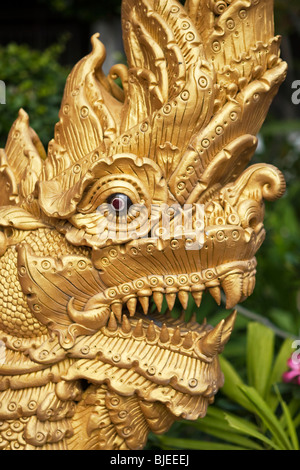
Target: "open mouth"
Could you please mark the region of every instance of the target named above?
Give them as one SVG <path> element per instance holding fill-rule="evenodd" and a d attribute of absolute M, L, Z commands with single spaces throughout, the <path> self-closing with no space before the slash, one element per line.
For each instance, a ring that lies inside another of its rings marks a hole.
<path fill-rule="evenodd" d="M 131 332 L 136 337 L 144 337 L 149 341 L 159 341 L 162 345 L 196 351 L 197 356 L 211 355 L 214 348 L 208 351 L 204 343 L 215 343 L 214 355 L 220 352 L 229 338 L 233 323 L 232 315 L 215 327 L 214 334 L 211 326 L 204 322 L 201 326 L 193 320 L 187 325 L 182 318 L 175 321 L 170 313 L 174 306 L 177 298 L 184 312 L 187 308 L 190 294 L 199 309 L 204 292 L 208 291 L 219 306 L 221 302 L 221 287 L 226 295 L 226 308 L 231 309 L 250 294 L 254 290 L 256 261 L 254 257 L 252 260 L 229 263 L 189 274 L 177 274 L 162 276 L 145 276 L 138 279 L 108 288 L 90 298 L 86 304 L 83 311 L 77 310 L 74 299 L 71 299 L 68 305 L 68 313 L 74 322 L 95 330 L 104 327 L 111 331 L 119 330 L 124 333 Z M 168 315 L 162 315 L 162 308 L 164 301 L 168 308 Z"/>
<path fill-rule="evenodd" d="M 236 311 L 231 312 L 227 318 L 222 320 L 217 326 L 213 327 L 204 320 L 202 324 L 197 323 L 195 314 L 187 323 L 185 319 L 185 311 L 188 305 L 190 294 L 194 299 L 196 306 L 200 307 L 204 291 L 208 291 L 219 305 L 221 301 L 221 286 L 227 296 L 226 307 L 231 310 L 254 286 L 252 279 L 254 280 L 256 260 L 235 263 L 235 270 L 232 263 L 196 273 L 161 276 L 149 276 L 109 288 L 91 298 L 87 303 L 84 310 L 80 311 L 76 309 L 74 298 L 68 303 L 68 313 L 74 322 L 95 330 L 101 328 L 105 335 L 125 338 L 131 336 L 137 340 L 142 340 L 151 345 L 157 345 L 161 348 L 173 351 L 178 351 L 182 354 L 197 358 L 207 362 L 223 351 L 233 329 L 236 316 Z M 183 314 L 178 318 L 174 318 L 171 313 L 177 299 L 182 306 Z M 162 312 L 163 304 L 167 306 L 167 313 Z"/>

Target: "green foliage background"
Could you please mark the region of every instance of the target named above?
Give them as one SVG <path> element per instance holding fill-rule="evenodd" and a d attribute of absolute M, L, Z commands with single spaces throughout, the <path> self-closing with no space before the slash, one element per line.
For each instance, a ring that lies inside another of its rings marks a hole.
<path fill-rule="evenodd" d="M 56 44 L 41 52 L 39 51 L 30 49 L 27 45 L 21 45 L 12 43 L 4 47 L 0 45 L 0 76 L 6 85 L 6 105 L 0 108 L 0 146 L 4 147 L 7 135 L 13 122 L 17 117 L 19 108 L 24 108 L 29 115 L 31 126 L 37 132 L 45 147 L 52 137 L 55 123 L 58 119 L 58 112 L 63 93 L 65 82 L 70 68 L 59 64 L 59 58 L 63 50 L 65 40 L 63 37 L 60 44 Z"/>
<path fill-rule="evenodd" d="M 217 394 L 216 405 L 212 407 L 205 419 L 193 424 L 181 422 L 174 425 L 168 434 L 161 437 L 151 436 L 147 449 L 166 448 L 230 448 L 272 449 L 283 445 L 285 451 L 298 447 L 299 423 L 300 386 L 282 384 L 281 376 L 286 367 L 286 361 L 293 351 L 292 340 L 299 337 L 300 327 L 300 133 L 300 106 L 293 105 L 291 100 L 292 92 L 291 85 L 294 80 L 300 80 L 300 9 L 299 0 L 275 0 L 276 31 L 283 35 L 282 54 L 289 64 L 290 69 L 287 80 L 279 92 L 260 134 L 260 146 L 254 160 L 273 164 L 283 171 L 287 182 L 287 192 L 281 200 L 266 206 L 265 226 L 268 235 L 258 254 L 257 284 L 254 293 L 239 309 L 240 314 L 230 343 L 226 347 L 222 361 L 226 380 L 224 389 Z M 32 125 L 46 147 L 53 134 L 54 126 L 58 119 L 58 112 L 66 78 L 72 64 L 60 65 L 60 58 L 68 38 L 65 36 L 45 51 L 34 51 L 27 46 L 13 43 L 0 48 L 0 78 L 5 81 L 7 88 L 7 105 L 0 108 L 0 147 L 4 147 L 7 134 L 21 106 L 29 113 Z M 89 22 L 98 17 L 108 17 L 120 14 L 120 0 L 116 0 L 104 3 L 93 0 L 38 0 L 41 4 L 60 12 L 62 17 L 75 18 L 79 16 Z M 195 311 L 199 322 L 206 316 L 213 325 L 228 313 L 217 307 L 210 297 L 205 297 L 199 310 L 190 298 L 186 319 Z M 176 305 L 173 314 L 178 315 L 180 308 Z M 253 407 L 253 402 L 261 405 L 259 409 Z M 261 390 L 261 383 L 267 384 L 265 390 Z M 272 369 L 275 365 L 277 373 L 272 375 Z"/>

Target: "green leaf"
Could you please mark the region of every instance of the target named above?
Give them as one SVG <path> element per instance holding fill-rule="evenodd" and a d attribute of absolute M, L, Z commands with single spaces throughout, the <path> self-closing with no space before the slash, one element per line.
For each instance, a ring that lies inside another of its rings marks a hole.
<path fill-rule="evenodd" d="M 264 399 L 268 391 L 269 378 L 271 371 L 274 353 L 274 332 L 269 328 L 259 323 L 253 322 L 248 324 L 247 345 L 247 372 L 249 385 L 254 387 Z"/>
<path fill-rule="evenodd" d="M 275 442 L 280 449 L 285 450 L 292 450 L 292 446 L 282 426 L 274 413 L 267 403 L 263 399 L 259 393 L 252 387 L 241 385 L 240 388 L 242 392 L 248 399 L 252 403 L 255 408 L 255 412 L 273 436 Z"/>
<path fill-rule="evenodd" d="M 268 439 L 265 435 L 258 431 L 258 429 L 253 427 L 252 423 L 250 423 L 247 421 L 241 418 L 225 413 L 225 417 L 228 422 L 228 423 L 232 428 L 237 430 L 239 432 L 257 439 L 266 444 L 275 450 L 280 450 L 280 447 L 275 444 L 272 440 Z"/>
<path fill-rule="evenodd" d="M 157 436 L 164 449 L 180 449 L 203 450 L 248 450 L 243 447 L 225 444 L 207 441 L 200 441 L 187 439 L 175 438 L 164 436 Z"/>
<path fill-rule="evenodd" d="M 296 429 L 298 428 L 299 425 L 300 427 L 300 413 L 294 418 L 293 422 Z"/>
<path fill-rule="evenodd" d="M 289 408 L 282 398 L 279 391 L 277 385 L 276 387 L 276 392 L 279 398 L 280 403 L 282 408 L 286 423 L 287 430 L 290 436 L 292 444 L 293 444 L 293 450 L 299 450 L 299 443 L 295 426 L 293 422 L 291 414 Z"/>
<path fill-rule="evenodd" d="M 224 375 L 225 380 L 224 385 L 222 388 L 222 392 L 229 398 L 243 407 L 247 410 L 253 413 L 254 409 L 253 405 L 251 402 L 240 389 L 240 386 L 244 385 L 244 383 L 239 375 L 234 368 L 224 357 L 225 356 L 220 356 L 220 361 L 221 369 Z"/>
<path fill-rule="evenodd" d="M 300 409 L 300 402 L 299 398 L 293 398 L 289 403 L 288 408 L 289 406 L 289 411 L 292 417 L 294 417 Z"/>
<path fill-rule="evenodd" d="M 288 369 L 287 361 L 291 355 L 292 350 L 292 346 L 293 340 L 287 338 L 282 344 L 280 349 L 276 357 L 269 379 L 267 387 L 268 392 L 266 396 L 266 400 L 272 409 L 275 410 L 277 406 L 278 402 L 278 397 L 274 394 L 272 394 L 272 386 L 277 383 L 282 381 L 282 376 L 284 372 Z"/>
<path fill-rule="evenodd" d="M 234 432 L 225 416 L 231 416 L 223 411 L 212 406 L 209 413 L 206 417 L 190 423 L 191 426 L 207 434 L 218 438 L 224 441 L 228 442 L 232 444 L 236 444 L 243 447 L 254 450 L 263 450 L 262 446 L 252 440 L 245 437 L 238 433 Z M 249 435 L 249 433 L 245 433 Z"/>

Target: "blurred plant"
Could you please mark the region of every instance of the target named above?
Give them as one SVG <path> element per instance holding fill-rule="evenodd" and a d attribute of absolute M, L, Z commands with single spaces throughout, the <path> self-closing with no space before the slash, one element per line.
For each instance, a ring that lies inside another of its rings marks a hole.
<path fill-rule="evenodd" d="M 284 400 L 279 390 L 282 382 L 282 375 L 286 369 L 287 358 L 291 355 L 292 340 L 286 339 L 282 344 L 277 355 L 274 354 L 275 336 L 274 332 L 265 326 L 252 321 L 248 326 L 247 333 L 247 349 L 245 370 L 247 371 L 247 384 L 225 357 L 221 357 L 221 365 L 225 379 L 225 384 L 220 393 L 216 406 L 210 405 L 206 417 L 190 423 L 177 425 L 174 436 L 171 431 L 168 435 L 159 436 L 151 439 L 153 444 L 165 449 L 232 450 L 299 450 L 300 407 L 299 397 L 293 397 L 291 390 L 285 392 L 288 396 L 289 401 Z M 178 438 L 177 435 L 184 435 L 190 438 Z"/>
<path fill-rule="evenodd" d="M 94 20 L 102 17 L 106 17 L 110 15 L 120 15 L 121 9 L 121 0 L 111 0 L 108 2 L 103 2 L 96 0 L 38 0 L 39 3 L 44 4 L 58 12 L 62 15 L 67 17 L 78 18 L 85 21 L 94 21 Z"/>
<path fill-rule="evenodd" d="M 0 106 L 0 147 L 4 146 L 6 141 L 7 135 L 13 122 L 17 117 L 18 111 L 22 106 L 30 117 L 30 125 L 37 133 L 45 146 L 53 136 L 55 123 L 58 121 L 58 113 L 62 97 L 65 84 L 69 69 L 59 64 L 58 60 L 64 49 L 67 37 L 60 39 L 60 44 L 54 45 L 42 52 L 30 49 L 27 45 L 19 45 L 12 43 L 4 47 L 0 47 L 0 78 L 6 83 L 6 105 Z"/>
<path fill-rule="evenodd" d="M 278 166 L 284 174 L 287 184 L 287 190 L 283 198 L 271 204 L 266 204 L 265 218 L 266 238 L 262 247 L 257 254 L 258 263 L 255 289 L 253 295 L 244 303 L 247 308 L 267 317 L 278 327 L 293 335 L 298 335 L 300 330 L 300 203 L 300 183 L 299 179 L 300 171 L 300 121 L 288 122 L 269 119 L 262 130 L 261 138 L 264 146 L 262 154 L 257 154 L 253 162 L 262 161 Z"/>

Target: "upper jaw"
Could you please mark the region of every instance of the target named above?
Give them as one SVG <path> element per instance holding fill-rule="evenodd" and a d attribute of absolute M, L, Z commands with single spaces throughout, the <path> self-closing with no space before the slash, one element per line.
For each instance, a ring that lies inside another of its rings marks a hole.
<path fill-rule="evenodd" d="M 251 260 L 226 263 L 213 268 L 209 268 L 187 274 L 149 275 L 117 285 L 109 287 L 94 296 L 87 302 L 85 310 L 92 310 L 104 305 L 109 306 L 111 310 L 117 317 L 121 317 L 123 309 L 126 305 L 130 316 L 134 316 L 136 309 L 138 299 L 145 315 L 148 313 L 150 297 L 152 296 L 158 311 L 161 311 L 163 301 L 165 296 L 169 310 L 171 311 L 177 298 L 180 302 L 184 311 L 187 307 L 190 292 L 193 297 L 198 308 L 200 306 L 203 292 L 207 290 L 219 305 L 221 302 L 221 288 L 223 289 L 226 297 L 226 308 L 230 309 L 250 295 L 253 291 L 255 282 L 256 264 L 256 259 L 252 258 Z"/>
<path fill-rule="evenodd" d="M 230 309 L 253 293 L 255 283 L 256 265 L 255 254 L 262 241 L 264 234 L 263 230 L 256 233 L 252 230 L 246 230 L 240 227 L 227 225 L 207 227 L 203 246 L 197 249 L 187 249 L 185 238 L 174 239 L 146 238 L 131 241 L 122 245 L 113 244 L 101 249 L 92 249 L 92 261 L 95 268 L 99 270 L 101 279 L 107 288 L 89 301 L 86 308 L 94 308 L 97 303 L 109 305 L 118 304 L 114 309 L 120 309 L 129 302 L 128 307 L 129 312 L 134 314 L 135 306 L 139 299 L 145 314 L 148 310 L 149 298 L 152 295 L 159 311 L 164 297 L 171 311 L 177 296 L 184 310 L 186 310 L 189 292 L 194 298 L 196 305 L 200 306 L 203 292 L 208 290 L 219 305 L 221 300 L 221 288 L 224 292 L 226 297 L 226 308 Z"/>

